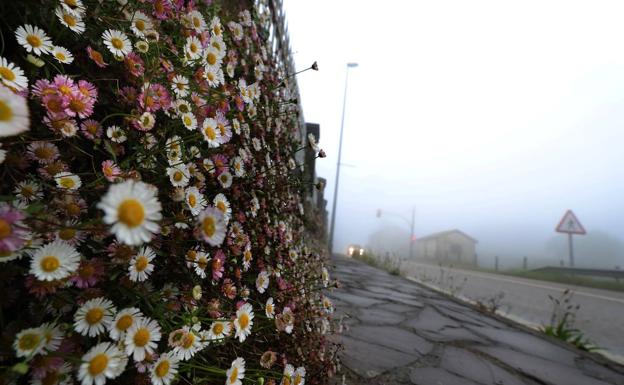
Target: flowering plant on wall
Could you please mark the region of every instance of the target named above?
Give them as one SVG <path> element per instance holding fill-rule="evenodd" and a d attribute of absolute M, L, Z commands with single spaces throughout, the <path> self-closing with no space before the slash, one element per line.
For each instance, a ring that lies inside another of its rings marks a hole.
<path fill-rule="evenodd" d="M 176 383 L 281 383 L 286 384 L 323 383 L 335 370 L 335 348 L 323 336 L 331 327 L 332 304 L 321 292 L 330 283 L 324 261 L 307 235 L 298 151 L 304 150 L 299 111 L 291 99 L 288 80 L 266 40 L 269 36 L 267 6 L 245 1 L 123 0 L 28 0 L 0 3 L 0 105 L 0 383 L 62 384 L 147 383 L 158 385 Z"/>

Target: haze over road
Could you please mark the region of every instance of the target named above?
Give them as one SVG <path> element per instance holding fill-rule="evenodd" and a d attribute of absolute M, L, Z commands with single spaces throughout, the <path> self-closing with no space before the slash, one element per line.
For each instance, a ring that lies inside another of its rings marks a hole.
<path fill-rule="evenodd" d="M 575 326 L 597 345 L 612 355 L 618 356 L 619 361 L 624 360 L 624 293 L 548 282 L 472 271 L 403 261 L 400 269 L 409 276 L 450 291 L 451 286 L 460 287 L 457 295 L 473 300 L 485 302 L 500 293 L 505 294 L 500 301 L 500 309 L 511 317 L 532 325 L 544 325 L 549 323 L 553 310 L 553 305 L 548 296 L 559 297 L 567 287 L 573 291 L 572 303 L 580 305 L 576 318 Z"/>

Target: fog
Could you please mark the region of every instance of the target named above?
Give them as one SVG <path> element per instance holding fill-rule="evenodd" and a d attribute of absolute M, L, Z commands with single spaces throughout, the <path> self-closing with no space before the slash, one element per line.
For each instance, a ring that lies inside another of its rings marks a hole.
<path fill-rule="evenodd" d="M 526 255 L 531 263 L 552 264 L 567 258 L 567 237 L 553 231 L 566 210 L 573 210 L 589 234 L 574 237 L 577 265 L 611 267 L 624 263 L 624 25 L 621 21 L 624 5 L 621 1 L 384 1 L 321 0 L 315 1 L 285 0 L 285 6 L 296 67 L 305 68 L 317 60 L 321 71 L 307 71 L 298 76 L 305 121 L 321 124 L 320 144 L 329 156 L 317 162 L 317 175 L 328 179 L 325 195 L 331 210 L 347 61 L 360 63 L 349 74 L 334 249 L 342 253 L 351 242 L 366 245 L 385 231 L 389 251 L 407 247 L 409 228 L 401 219 L 386 214 L 377 219 L 376 209 L 410 218 L 412 206 L 416 208 L 415 235 L 419 237 L 439 231 L 457 228 L 477 239 L 478 262 L 489 265 L 496 254 L 504 265 L 518 265 Z"/>

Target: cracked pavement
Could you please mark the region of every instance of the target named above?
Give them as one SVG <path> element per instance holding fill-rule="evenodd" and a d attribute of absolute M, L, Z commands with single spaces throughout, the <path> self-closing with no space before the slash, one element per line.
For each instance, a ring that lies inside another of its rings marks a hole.
<path fill-rule="evenodd" d="M 341 287 L 329 293 L 336 309 L 335 318 L 343 320 L 343 332 L 335 337 L 344 347 L 341 357 L 342 369 L 337 378 L 339 384 L 343 375 L 346 384 L 484 385 L 604 385 L 611 384 L 624 385 L 624 367 L 609 361 L 601 356 L 581 351 L 569 345 L 502 318 L 481 312 L 475 308 L 413 282 L 343 256 L 333 256 L 333 277 L 340 281 Z"/>

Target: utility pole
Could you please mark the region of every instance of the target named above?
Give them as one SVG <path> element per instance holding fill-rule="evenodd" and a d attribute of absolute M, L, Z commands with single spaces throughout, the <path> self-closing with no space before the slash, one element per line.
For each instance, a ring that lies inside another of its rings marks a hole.
<path fill-rule="evenodd" d="M 337 202 L 338 194 L 340 170 L 341 162 L 341 155 L 343 136 L 346 105 L 347 92 L 349 69 L 357 67 L 358 63 L 347 63 L 344 93 L 343 100 L 343 107 L 341 124 L 339 142 L 337 163 L 336 170 L 336 174 L 332 206 L 332 210 L 329 239 L 328 242 L 328 246 L 330 253 L 333 253 L 333 247 L 335 227 L 335 223 Z"/>

